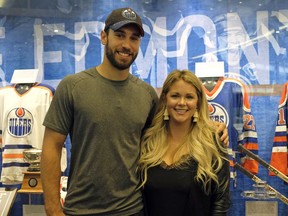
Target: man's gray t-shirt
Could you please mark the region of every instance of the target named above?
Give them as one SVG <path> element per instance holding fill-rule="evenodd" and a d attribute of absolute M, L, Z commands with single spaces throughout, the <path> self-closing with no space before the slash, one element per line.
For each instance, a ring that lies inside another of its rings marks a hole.
<path fill-rule="evenodd" d="M 69 176 L 68 191 L 65 202 L 64 209 L 65 214 L 72 215 L 83 215 L 87 214 L 104 215 L 131 215 L 141 210 L 143 206 L 142 202 L 141 191 L 136 189 L 139 184 L 139 180 L 136 170 L 140 149 L 140 138 L 147 121 L 150 121 L 154 113 L 158 97 L 155 91 L 150 85 L 130 74 L 126 80 L 122 81 L 112 81 L 102 77 L 94 67 L 85 71 L 65 77 L 60 83 L 56 90 L 55 94 L 43 124 L 47 127 L 65 135 L 69 134 L 71 141 L 71 160 Z"/>

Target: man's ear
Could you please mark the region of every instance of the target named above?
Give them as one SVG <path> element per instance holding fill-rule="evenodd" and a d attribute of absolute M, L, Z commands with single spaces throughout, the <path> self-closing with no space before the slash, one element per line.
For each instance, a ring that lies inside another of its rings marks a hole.
<path fill-rule="evenodd" d="M 102 30 L 100 35 L 101 37 L 101 41 L 102 45 L 106 45 L 107 43 L 108 34 L 103 30 Z"/>

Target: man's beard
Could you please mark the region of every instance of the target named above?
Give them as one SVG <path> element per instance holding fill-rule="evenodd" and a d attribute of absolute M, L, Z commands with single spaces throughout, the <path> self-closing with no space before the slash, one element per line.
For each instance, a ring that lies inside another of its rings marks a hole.
<path fill-rule="evenodd" d="M 131 64 L 133 63 L 136 58 L 138 54 L 137 52 L 136 55 L 133 56 L 132 60 L 126 63 L 121 63 L 116 61 L 115 56 L 115 55 L 112 50 L 109 46 L 108 44 L 108 42 L 105 47 L 106 53 L 106 55 L 111 64 L 116 68 L 120 70 L 124 70 L 130 68 Z"/>

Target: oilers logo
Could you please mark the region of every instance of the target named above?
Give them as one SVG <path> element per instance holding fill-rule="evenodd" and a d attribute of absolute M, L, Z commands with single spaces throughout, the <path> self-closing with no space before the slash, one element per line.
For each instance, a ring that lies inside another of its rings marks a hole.
<path fill-rule="evenodd" d="M 210 102 L 208 106 L 209 110 L 210 117 L 213 121 L 217 121 L 220 122 L 225 123 L 228 128 L 229 122 L 229 117 L 227 112 L 225 108 L 224 107 L 217 103 Z"/>
<path fill-rule="evenodd" d="M 8 121 L 8 126 L 7 128 L 8 132 L 11 136 L 18 137 L 24 137 L 28 135 L 32 132 L 33 122 L 33 117 L 31 113 L 26 109 L 22 107 L 17 108 L 13 109 L 8 113 L 7 119 Z"/>

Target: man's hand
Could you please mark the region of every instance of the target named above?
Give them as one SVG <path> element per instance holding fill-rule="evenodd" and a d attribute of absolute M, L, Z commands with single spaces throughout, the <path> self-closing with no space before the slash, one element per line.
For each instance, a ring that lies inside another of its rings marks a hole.
<path fill-rule="evenodd" d="M 213 124 L 217 127 L 217 131 L 220 137 L 220 139 L 223 143 L 225 147 L 228 147 L 229 145 L 229 141 L 228 130 L 225 123 L 221 123 L 216 121 L 213 121 Z"/>

